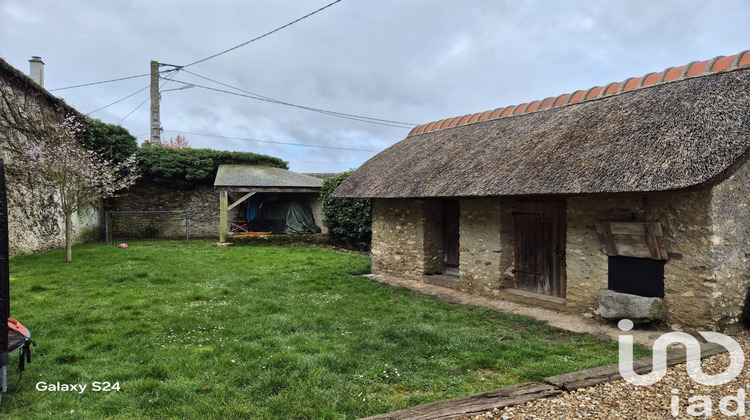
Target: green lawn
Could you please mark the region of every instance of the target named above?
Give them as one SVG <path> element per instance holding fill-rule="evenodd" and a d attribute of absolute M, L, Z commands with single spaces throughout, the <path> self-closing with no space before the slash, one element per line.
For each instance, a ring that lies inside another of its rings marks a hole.
<path fill-rule="evenodd" d="M 19 382 L 17 373 L 10 374 L 9 392 L 3 396 L 0 418 L 36 418 L 211 419 L 215 418 L 286 419 L 356 418 L 614 362 L 618 354 L 615 343 L 602 343 L 589 336 L 564 332 L 522 317 L 451 304 L 351 275 L 369 273 L 369 259 L 317 248 L 245 246 L 218 248 L 205 241 L 189 243 L 135 242 L 126 249 L 96 244 L 75 247 L 73 263 L 64 264 L 64 250 L 11 259 L 11 313 L 30 329 L 36 344 L 32 361 Z M 37 391 L 38 383 L 88 384 L 84 393 Z M 94 382 L 118 383 L 119 390 L 93 391 Z M 18 357 L 13 355 L 10 368 L 15 369 Z"/>

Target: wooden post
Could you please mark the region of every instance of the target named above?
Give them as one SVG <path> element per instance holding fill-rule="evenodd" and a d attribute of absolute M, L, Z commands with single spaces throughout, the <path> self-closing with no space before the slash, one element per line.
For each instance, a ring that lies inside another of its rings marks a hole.
<path fill-rule="evenodd" d="M 228 221 L 228 195 L 227 191 L 220 191 L 220 242 L 226 242 L 227 237 Z"/>

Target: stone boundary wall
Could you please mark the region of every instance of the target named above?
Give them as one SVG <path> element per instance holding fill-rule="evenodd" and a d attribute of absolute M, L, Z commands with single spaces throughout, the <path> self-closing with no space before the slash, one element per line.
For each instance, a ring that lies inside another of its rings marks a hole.
<path fill-rule="evenodd" d="M 219 205 L 218 192 L 211 187 L 206 186 L 193 189 L 182 189 L 154 183 L 154 182 L 139 180 L 136 184 L 117 196 L 106 200 L 105 209 L 111 211 L 155 211 L 188 210 L 190 219 L 190 238 L 219 238 Z"/>

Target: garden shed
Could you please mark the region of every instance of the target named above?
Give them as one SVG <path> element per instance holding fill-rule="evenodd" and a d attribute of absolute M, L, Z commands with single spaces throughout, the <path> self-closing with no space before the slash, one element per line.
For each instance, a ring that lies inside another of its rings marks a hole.
<path fill-rule="evenodd" d="M 601 315 L 613 319 L 643 316 L 646 321 L 663 319 L 674 328 L 718 329 L 736 323 L 741 315 L 750 280 L 750 51 L 727 57 L 719 57 L 559 96 L 438 121 L 416 127 L 407 137 L 361 165 L 334 193 L 335 197 L 373 198 L 372 272 L 444 285 L 489 296 L 591 316 Z"/>
<path fill-rule="evenodd" d="M 275 167 L 256 165 L 219 165 L 213 188 L 219 192 L 220 208 L 220 242 L 226 241 L 227 235 L 247 235 L 259 233 L 274 234 L 296 234 L 324 232 L 322 206 L 319 195 L 322 184 L 322 179 Z"/>

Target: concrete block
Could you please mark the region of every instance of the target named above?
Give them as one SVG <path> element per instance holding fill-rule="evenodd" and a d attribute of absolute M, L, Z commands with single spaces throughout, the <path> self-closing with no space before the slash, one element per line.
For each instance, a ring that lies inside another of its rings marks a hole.
<path fill-rule="evenodd" d="M 631 320 L 635 323 L 645 323 L 665 320 L 665 309 L 662 299 L 654 297 L 644 297 L 630 294 L 620 293 L 609 290 L 599 293 L 599 313 L 604 318 L 617 320 L 626 318 Z"/>

